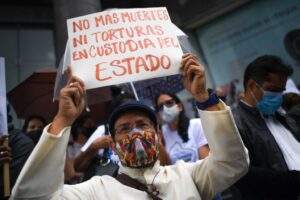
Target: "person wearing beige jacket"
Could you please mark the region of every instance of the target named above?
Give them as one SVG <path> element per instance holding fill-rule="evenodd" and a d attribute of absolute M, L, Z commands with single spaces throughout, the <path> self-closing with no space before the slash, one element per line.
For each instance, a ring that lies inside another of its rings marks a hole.
<path fill-rule="evenodd" d="M 68 199 L 72 200 L 81 199 L 101 200 L 160 199 L 174 200 L 195 199 L 212 199 L 218 193 L 229 187 L 239 179 L 247 172 L 249 164 L 247 150 L 243 144 L 234 121 L 229 107 L 217 99 L 215 94 L 206 88 L 204 68 L 192 54 L 184 54 L 181 69 L 185 87 L 193 96 L 197 102 L 204 130 L 210 149 L 209 155 L 205 159 L 192 163 L 187 163 L 180 161 L 173 165 L 167 166 L 161 166 L 157 158 L 160 142 L 155 114 L 149 107 L 139 102 L 129 102 L 116 108 L 111 114 L 109 121 L 109 128 L 113 141 L 112 147 L 121 160 L 120 176 L 124 175 L 147 187 L 145 191 L 131 186 L 110 176 L 96 176 L 85 182 L 75 185 L 63 185 L 65 154 L 70 132 L 70 126 L 83 110 L 84 104 L 83 92 L 84 86 L 81 80 L 75 77 L 70 77 L 68 86 L 64 87 L 61 91 L 59 110 L 52 123 L 45 128 L 40 140 L 24 167 L 13 189 L 11 199 Z"/>

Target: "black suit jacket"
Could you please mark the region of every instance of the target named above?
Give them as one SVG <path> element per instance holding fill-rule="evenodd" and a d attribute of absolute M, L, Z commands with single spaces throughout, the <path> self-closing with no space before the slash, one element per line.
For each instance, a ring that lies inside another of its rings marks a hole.
<path fill-rule="evenodd" d="M 248 172 L 236 185 L 245 199 L 251 199 L 255 200 L 266 199 L 282 200 L 297 199 L 297 196 L 300 195 L 300 171 L 289 171 L 281 150 L 272 134 L 269 130 L 264 120 L 256 108 L 252 108 L 241 102 L 239 104 L 233 111 L 234 117 L 241 136 L 245 145 L 248 149 L 250 161 L 250 167 Z M 300 130 L 295 120 L 276 114 L 277 119 L 288 129 L 289 129 L 298 141 L 300 141 Z"/>

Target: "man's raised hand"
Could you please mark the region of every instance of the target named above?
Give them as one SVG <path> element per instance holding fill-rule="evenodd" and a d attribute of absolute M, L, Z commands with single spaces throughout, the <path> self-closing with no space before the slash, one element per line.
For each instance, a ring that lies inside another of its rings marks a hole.
<path fill-rule="evenodd" d="M 53 134 L 57 134 L 64 128 L 71 125 L 82 112 L 85 104 L 84 101 L 84 83 L 78 78 L 74 76 L 72 76 L 71 68 L 69 66 L 68 71 L 69 78 L 68 79 L 68 83 L 65 87 L 61 89 L 60 93 L 59 106 L 58 112 L 55 117 L 53 121 L 53 123 L 49 129 L 49 133 Z"/>
<path fill-rule="evenodd" d="M 181 66 L 180 70 L 182 71 L 183 79 L 183 83 L 186 88 L 193 96 L 197 101 L 201 102 L 206 101 L 209 97 L 209 95 L 206 88 L 205 75 L 205 70 L 204 66 L 200 64 L 196 56 L 192 54 L 188 53 L 183 55 L 182 58 Z"/>

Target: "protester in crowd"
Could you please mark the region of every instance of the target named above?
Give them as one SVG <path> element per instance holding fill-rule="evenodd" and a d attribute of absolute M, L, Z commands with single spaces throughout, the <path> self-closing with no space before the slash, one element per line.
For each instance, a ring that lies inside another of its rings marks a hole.
<path fill-rule="evenodd" d="M 113 141 L 112 147 L 120 159 L 120 175 L 115 179 L 109 176 L 97 176 L 84 183 L 76 185 L 63 185 L 63 175 L 64 155 L 70 132 L 69 127 L 80 114 L 84 107 L 84 86 L 81 80 L 75 77 L 70 78 L 67 86 L 62 89 L 60 99 L 58 112 L 52 123 L 46 127 L 39 143 L 26 164 L 13 190 L 12 198 L 19 199 L 92 199 L 173 199 L 210 199 L 217 193 L 230 186 L 247 172 L 248 164 L 248 158 L 247 151 L 240 138 L 231 114 L 230 109 L 206 89 L 204 68 L 191 53 L 183 56 L 181 69 L 183 73 L 184 85 L 197 101 L 198 106 L 206 136 L 210 146 L 210 154 L 203 160 L 192 163 L 179 162 L 171 166 L 160 166 L 157 160 L 159 145 L 159 137 L 157 133 L 157 122 L 155 112 L 147 106 L 137 101 L 125 103 L 118 107 L 111 113 L 108 124 Z"/>
<path fill-rule="evenodd" d="M 194 162 L 200 159 L 204 159 L 209 153 L 209 149 L 206 138 L 204 134 L 200 118 L 190 119 L 186 116 L 184 105 L 176 95 L 168 92 L 164 92 L 159 95 L 155 98 L 157 115 L 159 119 L 163 124 L 161 129 L 164 143 L 172 164 L 179 160 L 183 160 L 186 162 Z M 218 200 L 222 199 L 220 193 L 213 199 Z M 221 99 L 220 97 L 224 96 L 224 93 L 219 93 L 218 97 Z"/>
<path fill-rule="evenodd" d="M 32 115 L 27 118 L 26 119 L 22 129 L 22 131 L 28 135 L 31 138 L 35 145 L 36 145 L 41 135 L 44 128 L 47 124 L 46 119 L 39 115 Z"/>
<path fill-rule="evenodd" d="M 111 142 L 112 144 L 112 139 L 108 132 L 108 130 L 105 126 L 107 125 L 100 125 L 94 133 L 86 143 L 81 149 L 81 153 L 76 157 L 75 162 L 75 170 L 79 172 L 85 172 L 84 180 L 98 174 L 98 175 L 102 174 L 114 176 L 118 174 L 116 170 L 119 169 L 114 166 L 108 167 L 104 167 L 100 166 L 107 162 L 103 163 L 103 157 L 108 156 L 104 160 L 108 159 L 113 162 L 117 164 L 119 163 L 119 158 L 115 155 L 110 147 Z M 124 103 L 135 99 L 134 95 L 127 93 L 121 93 L 114 97 L 111 103 L 110 108 L 112 113 L 113 109 Z M 160 164 L 164 166 L 170 163 L 168 154 L 161 143 L 158 160 L 160 160 Z M 97 135 L 97 137 L 94 136 Z"/>
<path fill-rule="evenodd" d="M 3 144 L 5 137 L 5 136 L 0 138 L 0 172 L 1 170 L 0 177 L 0 194 L 4 194 L 3 189 L 3 163 L 9 161 L 10 181 L 10 187 L 11 189 L 14 185 L 19 175 L 19 174 L 27 159 L 31 153 L 34 147 L 33 141 L 29 138 L 26 134 L 19 130 L 14 128 L 15 127 L 11 124 L 13 119 L 11 115 L 9 115 L 10 110 L 10 105 L 8 105 L 7 113 L 8 115 L 7 117 L 8 121 L 8 147 Z M 1 195 L 2 199 L 3 195 Z"/>
<path fill-rule="evenodd" d="M 291 199 L 295 199 L 300 193 L 299 187 L 300 183 L 300 128 L 291 117 L 288 121 L 285 116 L 281 116 L 276 112 L 282 103 L 282 93 L 285 89 L 287 79 L 293 72 L 292 68 L 284 63 L 279 57 L 269 55 L 265 55 L 256 59 L 247 66 L 244 76 L 245 97 L 239 103 L 238 107 L 233 111 L 236 122 L 245 145 L 248 148 L 250 160 L 250 169 L 246 176 L 241 179 L 237 185 L 245 199 L 253 199 L 257 200 L 264 199 L 282 199 L 286 200 Z"/>
<path fill-rule="evenodd" d="M 111 137 L 108 132 L 108 129 L 104 126 L 107 126 L 103 124 L 98 127 L 96 131 L 92 134 L 88 140 L 81 149 L 80 154 L 76 157 L 74 162 L 75 170 L 79 172 L 85 172 L 83 180 L 88 179 L 97 174 L 97 167 L 100 168 L 101 163 L 103 156 L 110 160 L 116 163 L 118 161 L 111 150 L 110 145 L 112 141 Z M 120 104 L 127 102 L 125 101 L 133 100 L 134 96 L 130 94 L 126 93 L 122 94 L 120 90 L 113 98 L 110 107 L 111 111 Z M 106 167 L 107 172 L 101 172 L 107 174 L 105 175 L 109 175 L 116 176 L 117 174 L 117 167 L 113 167 L 116 169 L 107 169 Z M 104 149 L 106 149 L 104 155 Z M 105 170 L 104 168 L 101 169 Z"/>
<path fill-rule="evenodd" d="M 42 130 L 43 130 L 46 125 L 47 125 L 46 121 L 42 116 L 38 115 L 33 115 L 26 118 L 26 119 L 22 129 L 24 133 L 29 133 L 33 131 Z"/>
<path fill-rule="evenodd" d="M 74 159 L 80 154 L 81 150 L 80 150 L 87 141 L 92 134 L 93 134 L 97 127 L 95 122 L 90 116 L 86 115 L 81 115 L 74 123 L 71 128 L 71 133 L 72 137 L 69 143 L 68 150 L 69 157 L 72 159 Z"/>
<path fill-rule="evenodd" d="M 187 162 L 194 162 L 207 156 L 209 151 L 209 148 L 202 127 L 200 118 L 190 119 L 186 116 L 184 107 L 182 103 L 178 97 L 174 94 L 166 92 L 163 92 L 157 96 L 155 100 L 158 119 L 162 124 L 161 131 L 162 131 L 163 139 L 166 149 L 170 157 L 171 164 L 173 164 L 178 160 L 183 160 Z"/>
<path fill-rule="evenodd" d="M 76 149 L 78 149 L 76 146 L 77 143 L 75 141 L 72 134 L 70 134 L 67 150 L 66 157 L 64 172 L 64 183 L 67 184 L 76 184 L 80 182 L 83 175 L 82 173 L 76 171 L 74 165 L 74 160 L 76 153 Z"/>

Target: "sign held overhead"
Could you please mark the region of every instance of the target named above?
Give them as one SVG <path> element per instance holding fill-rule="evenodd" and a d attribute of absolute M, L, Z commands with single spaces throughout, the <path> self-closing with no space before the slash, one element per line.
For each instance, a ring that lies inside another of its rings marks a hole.
<path fill-rule="evenodd" d="M 77 76 L 83 80 L 87 89 L 111 85 L 140 80 L 177 74 L 179 70 L 182 52 L 177 37 L 173 30 L 174 26 L 171 21 L 166 8 L 161 7 L 155 8 L 133 9 L 115 9 L 75 18 L 67 20 L 70 46 L 71 65 L 75 76 Z"/>

